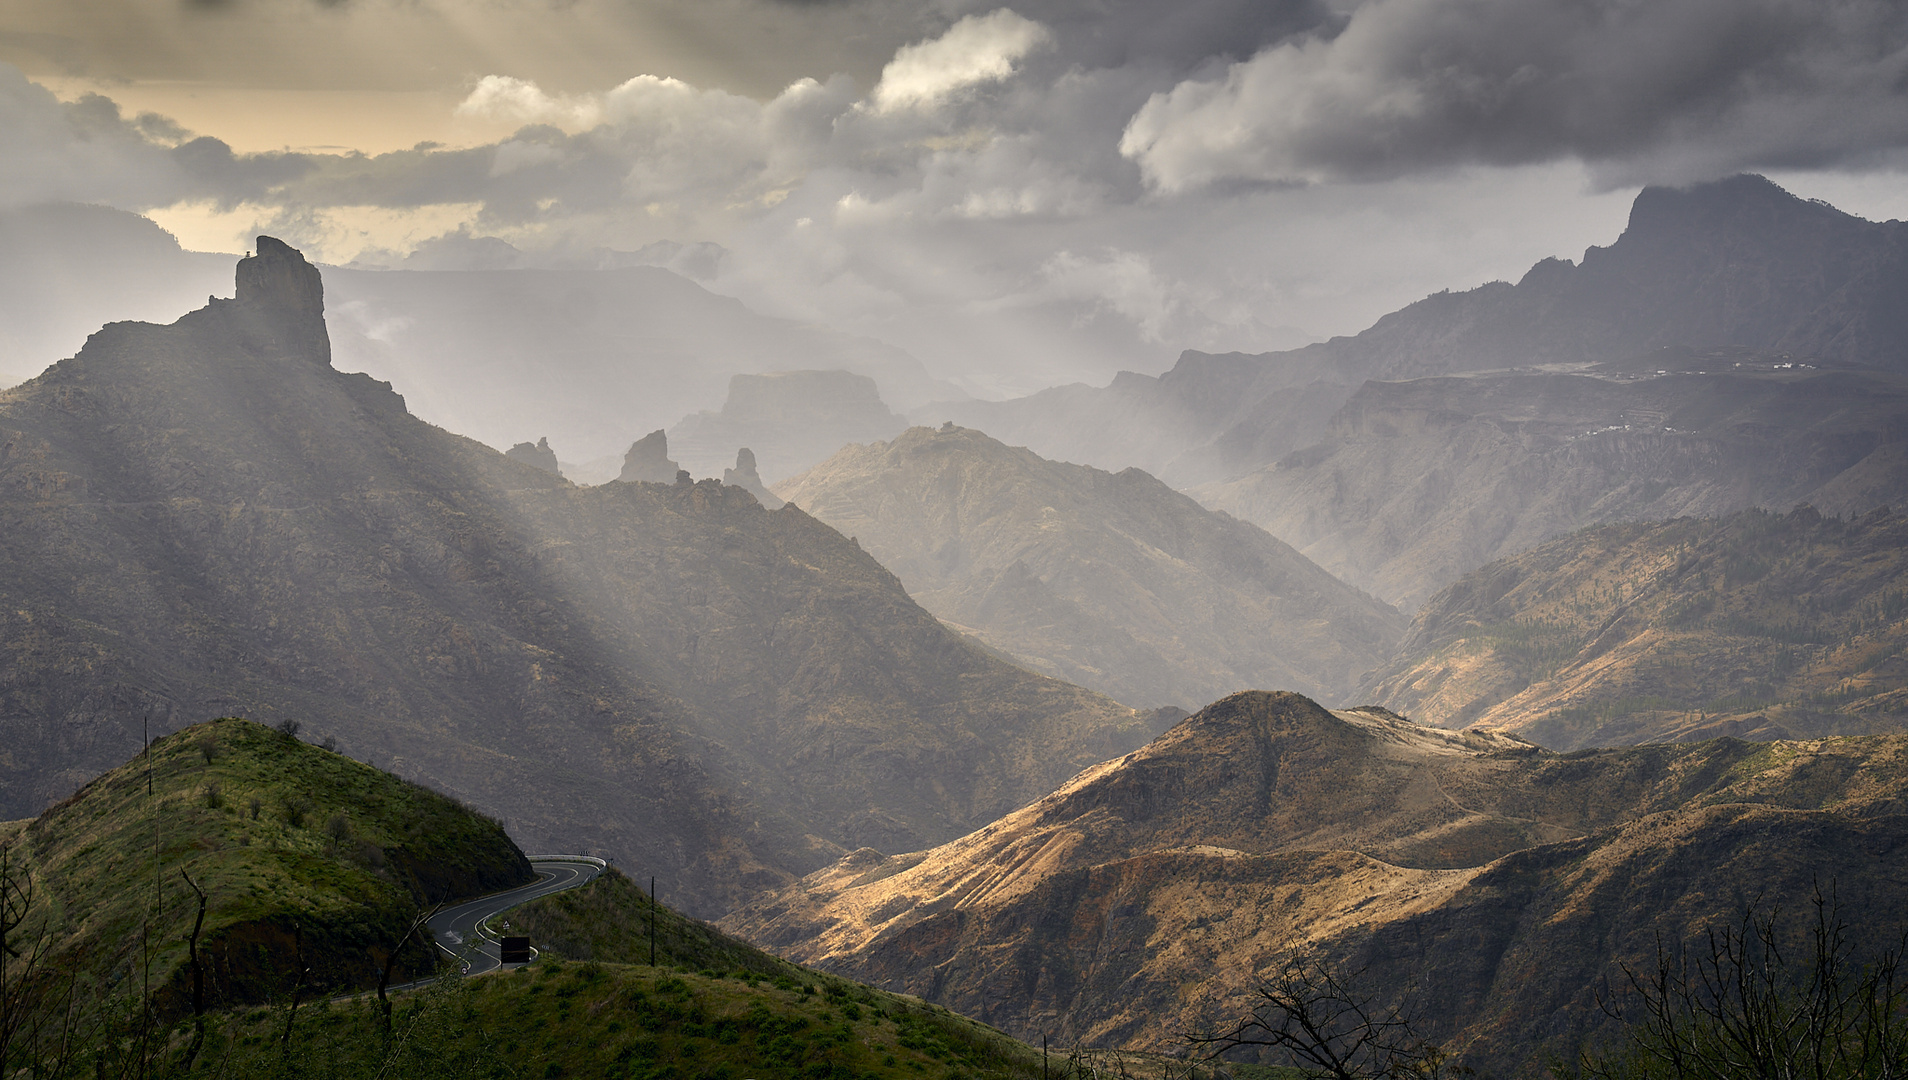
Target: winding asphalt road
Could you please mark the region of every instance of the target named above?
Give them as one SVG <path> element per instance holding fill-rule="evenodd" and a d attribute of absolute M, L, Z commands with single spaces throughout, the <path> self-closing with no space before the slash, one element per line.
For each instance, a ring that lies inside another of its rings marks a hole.
<path fill-rule="evenodd" d="M 493 894 L 446 908 L 430 918 L 427 924 L 433 940 L 445 953 L 468 964 L 464 974 L 479 974 L 501 968 L 499 941 L 486 926 L 487 921 L 513 907 L 539 897 L 582 885 L 593 879 L 606 867 L 602 860 L 584 856 L 534 856 L 529 859 L 540 880 L 532 884 Z"/>

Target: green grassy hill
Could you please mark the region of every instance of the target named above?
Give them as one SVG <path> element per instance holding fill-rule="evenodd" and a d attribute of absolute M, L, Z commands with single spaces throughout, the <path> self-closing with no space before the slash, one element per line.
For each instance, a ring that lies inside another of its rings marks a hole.
<path fill-rule="evenodd" d="M 179 1016 L 192 1007 L 188 941 L 199 908 L 194 885 L 207 897 L 198 943 L 208 1005 L 253 1003 L 287 996 L 304 966 L 302 994 L 375 985 L 378 968 L 403 935 L 421 905 L 522 884 L 533 878 L 528 862 L 500 826 L 447 797 L 249 720 L 221 719 L 190 727 L 155 741 L 148 752 L 101 776 L 38 818 L 0 833 L 11 875 L 34 897 L 27 917 L 8 942 L 44 948 L 41 970 L 72 976 L 79 1001 L 136 1003 L 148 991 L 160 1016 Z M 428 963 L 414 946 L 395 967 L 421 971 Z"/>
<path fill-rule="evenodd" d="M 355 1080 L 376 1077 L 606 1077 L 660 1080 L 1002 1080 L 1040 1076 L 1041 1052 L 941 1008 L 811 972 L 803 983 L 737 974 L 712 976 L 644 966 L 570 962 L 548 957 L 516 971 L 436 984 L 401 1000 L 388 1036 L 370 1002 L 325 1002 L 299 1011 L 287 1039 L 286 1009 L 265 1007 L 216 1018 L 189 1076 L 312 1080 Z M 155 1075 L 178 1075 L 192 1033 L 182 1024 L 160 1056 Z"/>

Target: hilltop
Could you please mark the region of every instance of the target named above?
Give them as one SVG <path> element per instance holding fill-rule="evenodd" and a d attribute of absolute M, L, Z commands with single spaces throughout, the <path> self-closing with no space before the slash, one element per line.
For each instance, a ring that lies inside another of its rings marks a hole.
<path fill-rule="evenodd" d="M 1208 510 L 1136 468 L 1113 475 L 1091 467 L 1053 462 L 951 423 L 937 430 L 916 427 L 885 443 L 851 446 L 777 488 L 777 493 L 855 539 L 898 576 L 914 598 L 934 614 L 1033 668 L 1140 707 L 1197 706 L 1243 688 L 1291 685 L 1315 696 L 1343 699 L 1364 672 L 1387 658 L 1402 632 L 1398 613 L 1335 579 L 1282 542 L 1249 524 Z"/>
<path fill-rule="evenodd" d="M 1293 693 L 1245 693 L 1216 702 L 1135 753 L 1086 771 L 1058 791 L 956 842 L 903 856 L 860 852 L 724 919 L 725 928 L 797 959 L 893 990 L 917 993 L 1022 1036 L 1047 1031 L 1059 1040 L 1164 1049 L 1181 1032 L 1219 1028 L 1251 1006 L 1254 984 L 1293 946 L 1347 962 L 1384 1006 L 1411 1001 L 1430 1036 L 1491 1073 L 1519 1071 L 1615 1027 L 1594 1004 L 1599 990 L 1622 977 L 1618 965 L 1652 963 L 1658 933 L 1672 944 L 1699 936 L 1708 919 L 1733 916 L 1751 881 L 1764 907 L 1801 911 L 1814 882 L 1835 882 L 1851 923 L 1885 928 L 1900 916 L 1908 885 L 1882 853 L 1908 840 L 1898 798 L 1908 772 L 1908 736 L 1753 744 L 1732 740 L 1555 755 L 1504 733 L 1422 728 L 1377 708 L 1329 712 Z"/>
<path fill-rule="evenodd" d="M 953 1067 L 984 1077 L 1021 1077 L 1038 1068 L 1037 1051 L 945 1010 L 788 964 L 648 899 L 613 868 L 589 884 L 508 911 L 514 930 L 530 933 L 543 953 L 533 966 L 466 980 L 449 977 L 395 995 L 388 1017 L 374 993 L 380 965 L 390 963 L 392 984 L 438 973 L 436 951 L 418 941 L 398 948 L 415 916 L 431 903 L 513 886 L 533 878 L 528 863 L 499 827 L 446 797 L 249 721 L 227 718 L 174 733 L 33 821 L 0 823 L 0 846 L 9 883 L 7 995 L 0 1007 L 0 1068 L 50 1075 L 328 1077 L 512 1075 L 528 1061 L 541 1076 L 743 1068 L 767 1080 L 842 1073 L 886 1079 Z M 12 924 L 17 885 L 31 898 L 22 927 Z M 647 964 L 647 925 L 657 922 L 658 967 Z M 149 986 L 155 1008 L 148 1026 L 138 1002 Z M 196 886 L 207 898 L 195 942 Z M 202 965 L 195 982 L 188 941 Z"/>
<path fill-rule="evenodd" d="M 375 987 L 379 968 L 396 952 L 397 982 L 434 970 L 436 960 L 417 944 L 397 952 L 414 917 L 434 903 L 496 891 L 535 880 L 528 861 L 499 825 L 441 794 L 249 721 L 229 718 L 198 724 L 155 740 L 148 750 L 94 780 L 37 818 L 12 824 L 0 838 L 14 880 L 31 885 L 30 931 L 11 939 L 17 949 L 28 936 L 47 949 L 39 970 L 79 976 L 82 1003 L 103 1007 L 110 996 L 149 991 L 161 1016 L 180 1017 L 193 1005 L 187 941 L 198 913 L 195 885 L 207 898 L 198 943 L 206 1003 L 229 1007 L 288 995 L 302 965 L 304 994 Z"/>
<path fill-rule="evenodd" d="M 1884 510 L 1846 521 L 1803 508 L 1781 516 L 1753 510 L 1722 518 L 1600 526 L 1564 537 L 1472 572 L 1433 598 L 1418 614 L 1396 660 L 1371 674 L 1363 694 L 1428 725 L 1496 727 L 1565 751 L 1590 746 L 1732 736 L 1761 739 L 1871 733 L 1908 727 L 1908 675 L 1900 660 L 1908 623 L 1908 520 Z"/>
<path fill-rule="evenodd" d="M 266 238 L 238 270 L 238 291 L 166 326 L 114 322 L 44 374 L 0 395 L 0 555 L 12 571 L 0 582 L 0 814 L 32 815 L 122 759 L 146 719 L 163 732 L 214 714 L 298 719 L 354 756 L 431 783 L 503 819 L 526 844 L 605 854 L 664 875 L 681 906 L 704 915 L 866 844 L 901 850 L 954 837 L 1050 789 L 1081 767 L 1140 745 L 1153 733 L 1136 713 L 1100 696 L 1005 664 L 937 623 L 858 545 L 795 508 L 766 511 L 747 491 L 715 483 L 616 483 L 588 489 L 415 419 L 390 385 L 332 368 L 321 274 L 294 251 Z"/>

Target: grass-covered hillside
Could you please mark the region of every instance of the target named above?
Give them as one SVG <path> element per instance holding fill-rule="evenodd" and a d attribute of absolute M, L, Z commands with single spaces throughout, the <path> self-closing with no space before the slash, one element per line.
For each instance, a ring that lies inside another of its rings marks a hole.
<path fill-rule="evenodd" d="M 179 1015 L 191 1009 L 189 946 L 201 889 L 207 901 L 197 943 L 207 1007 L 286 997 L 302 975 L 301 993 L 369 986 L 422 905 L 531 881 L 530 865 L 498 824 L 437 793 L 251 721 L 221 718 L 155 740 L 148 752 L 101 776 L 38 818 L 0 833 L 11 879 L 30 900 L 24 921 L 8 935 L 11 948 L 40 949 L 39 971 L 74 982 L 75 1000 L 135 1002 L 149 989 L 160 1015 Z M 414 945 L 395 966 L 416 971 L 428 963 Z"/>
<path fill-rule="evenodd" d="M 764 978 L 740 971 L 718 976 L 636 965 L 578 963 L 547 957 L 515 971 L 440 983 L 399 1000 L 388 1035 L 372 1001 L 326 1002 L 300 1009 L 289 1025 L 283 1006 L 228 1013 L 214 1019 L 189 1074 L 180 1069 L 192 1036 L 190 1025 L 181 1025 L 150 1070 L 157 1076 L 233 1077 L 311 1080 L 370 1080 L 374 1077 L 450 1078 L 606 1077 L 658 1080 L 1000 1080 L 1040 1076 L 1040 1052 L 938 1007 L 809 972 L 804 980 Z M 1059 1076 L 1066 1055 L 1056 1055 L 1054 1075 Z"/>
<path fill-rule="evenodd" d="M 583 886 L 538 898 L 507 913 L 512 933 L 527 934 L 542 953 L 570 960 L 634 964 L 650 964 L 653 925 L 654 957 L 656 965 L 708 973 L 735 972 L 776 979 L 809 979 L 814 977 L 803 969 L 656 902 L 639 885 L 613 867 Z"/>
<path fill-rule="evenodd" d="M 1845 521 L 1804 507 L 1783 515 L 1753 510 L 1723 518 L 1612 525 L 1586 529 L 1476 570 L 1431 600 L 1418 615 L 1397 660 L 1369 676 L 1364 696 L 1425 723 L 1450 727 L 1479 724 L 1504 728 L 1555 749 L 1728 736 L 1756 739 L 1803 738 L 1897 730 L 1908 721 L 1908 518 L 1883 510 Z"/>

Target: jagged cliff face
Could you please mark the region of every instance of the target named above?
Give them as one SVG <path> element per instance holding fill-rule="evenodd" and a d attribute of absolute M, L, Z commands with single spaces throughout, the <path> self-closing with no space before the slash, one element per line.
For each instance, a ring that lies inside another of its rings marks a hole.
<path fill-rule="evenodd" d="M 1608 521 L 1726 515 L 1754 505 L 1785 510 L 1803 501 L 1836 513 L 1862 513 L 1908 494 L 1907 378 L 1880 373 L 1796 368 L 1792 361 L 1734 350 L 1675 357 L 1683 370 L 1662 375 L 1605 369 L 1582 375 L 1508 374 L 1366 384 L 1334 417 L 1326 439 L 1236 481 L 1195 489 L 1202 502 L 1259 524 L 1342 578 L 1410 611 L 1462 574 L 1561 534 Z"/>
<path fill-rule="evenodd" d="M 595 850 L 656 871 L 676 900 L 704 914 L 863 843 L 899 850 L 960 834 L 1150 735 L 1129 709 L 986 657 L 912 603 L 894 578 L 848 540 L 794 508 L 770 513 L 744 492 L 718 484 L 578 486 L 414 419 L 388 385 L 318 364 L 300 315 L 323 302 L 259 304 L 249 291 L 165 325 L 109 324 L 76 356 L 0 399 L 0 710 L 0 817 L 29 816 L 138 747 L 144 718 L 159 732 L 215 715 L 297 719 L 358 757 L 434 783 L 504 818 L 525 846 Z"/>
<path fill-rule="evenodd" d="M 1622 976 L 1618 964 L 1650 962 L 1658 932 L 1671 942 L 1697 937 L 1705 919 L 1735 915 L 1745 881 L 1756 881 L 1764 905 L 1802 908 L 1814 880 L 1836 880 L 1851 918 L 1882 917 L 1908 899 L 1908 881 L 1878 856 L 1908 840 L 1908 822 L 1892 811 L 1908 771 L 1908 736 L 1758 746 L 1732 740 L 1558 756 L 1497 732 L 1438 732 L 1376 710 L 1328 712 L 1297 695 L 1252 693 L 1219 701 L 1137 752 L 1087 771 L 1063 788 L 980 831 L 933 850 L 890 858 L 862 851 L 728 917 L 724 926 L 789 955 L 890 989 L 916 993 L 1025 1037 L 1047 1034 L 1057 1042 L 1167 1049 L 1182 1032 L 1218 1028 L 1251 1008 L 1254 984 L 1293 946 L 1347 959 L 1384 1005 L 1410 998 L 1431 1036 L 1491 1073 L 1522 1072 L 1606 1029 L 1595 995 Z"/>
<path fill-rule="evenodd" d="M 951 424 L 940 429 L 914 428 L 890 442 L 850 447 L 779 488 L 779 493 L 860 542 L 896 574 L 927 609 L 1040 671 L 1099 690 L 1138 708 L 1174 704 L 1193 708 L 1242 688 L 1293 687 L 1334 701 L 1351 692 L 1362 673 L 1388 658 L 1403 625 L 1397 612 L 1340 582 L 1264 531 L 1208 510 L 1137 469 L 1118 474 L 1052 461 Z"/>
<path fill-rule="evenodd" d="M 1902 657 L 1908 610 L 1908 519 L 1882 510 L 1847 522 L 1802 509 L 1783 516 L 1754 511 L 1719 520 L 1682 519 L 1656 524 L 1612 525 L 1571 535 L 1483 567 L 1443 591 L 1421 610 L 1397 659 L 1371 674 L 1361 695 L 1434 725 L 1497 727 L 1564 751 L 1590 746 L 1731 736 L 1764 739 L 1874 733 L 1908 727 L 1908 664 Z"/>

